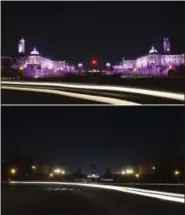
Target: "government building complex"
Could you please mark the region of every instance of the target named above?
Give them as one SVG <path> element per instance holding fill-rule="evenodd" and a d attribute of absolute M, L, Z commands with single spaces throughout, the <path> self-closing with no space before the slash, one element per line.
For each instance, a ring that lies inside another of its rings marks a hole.
<path fill-rule="evenodd" d="M 117 74 L 129 76 L 130 75 L 138 75 L 161 76 L 167 76 L 170 69 L 176 71 L 180 65 L 185 64 L 185 54 L 171 54 L 171 46 L 170 42 L 168 38 L 164 38 L 163 45 L 163 53 L 159 53 L 155 47 L 153 46 L 145 56 L 139 57 L 136 59 L 125 59 L 123 58 L 121 62 L 117 65 L 108 66 L 102 73 L 107 74 Z M 22 71 L 24 76 L 36 78 L 40 77 L 51 76 L 61 76 L 67 73 L 72 74 L 79 74 L 80 72 L 77 66 L 70 65 L 65 61 L 55 61 L 45 57 L 41 56 L 35 47 L 27 56 L 25 53 L 25 41 L 22 37 L 18 44 L 18 50 L 19 56 L 17 61 L 19 67 Z M 82 64 L 78 64 L 82 66 Z"/>

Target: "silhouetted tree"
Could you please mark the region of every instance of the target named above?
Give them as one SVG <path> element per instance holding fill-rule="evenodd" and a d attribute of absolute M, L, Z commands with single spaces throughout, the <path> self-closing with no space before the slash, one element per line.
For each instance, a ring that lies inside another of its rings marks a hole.
<path fill-rule="evenodd" d="M 168 76 L 170 77 L 174 77 L 176 72 L 172 69 L 171 68 L 168 72 Z"/>

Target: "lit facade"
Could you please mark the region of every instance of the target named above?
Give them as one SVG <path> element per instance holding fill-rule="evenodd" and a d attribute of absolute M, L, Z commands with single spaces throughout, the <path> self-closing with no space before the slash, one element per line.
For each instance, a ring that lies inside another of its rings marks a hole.
<path fill-rule="evenodd" d="M 53 76 L 59 76 L 64 74 L 70 72 L 70 73 L 74 71 L 74 66 L 70 65 L 69 65 L 64 61 L 54 61 L 48 58 L 41 56 L 36 48 L 34 48 L 28 56 L 24 56 L 24 58 L 21 56 L 19 59 L 19 65 L 23 66 L 24 68 L 24 73 L 23 71 L 24 76 L 33 77 L 38 78 L 36 77 Z M 19 54 L 26 54 L 25 53 L 25 40 L 23 39 L 21 39 L 18 44 L 18 50 Z"/>
<path fill-rule="evenodd" d="M 18 46 L 18 53 L 21 54 L 25 54 L 25 40 L 23 38 L 19 41 Z"/>
<path fill-rule="evenodd" d="M 170 42 L 168 38 L 164 38 L 163 46 L 164 52 L 164 54 L 159 54 L 153 45 L 152 47 L 148 54 L 145 56 L 140 57 L 134 60 L 127 60 L 123 59 L 121 63 L 118 65 L 114 66 L 114 70 L 121 73 L 126 74 L 136 74 L 157 75 L 168 75 L 168 73 L 169 69 L 173 69 L 175 70 L 181 65 L 185 63 L 184 54 L 174 55 L 176 54 L 171 54 Z"/>

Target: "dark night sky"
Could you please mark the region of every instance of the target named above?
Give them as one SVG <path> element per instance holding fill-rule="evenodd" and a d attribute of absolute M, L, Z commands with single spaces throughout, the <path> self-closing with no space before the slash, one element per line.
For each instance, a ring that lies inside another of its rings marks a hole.
<path fill-rule="evenodd" d="M 109 167 L 118 168 L 125 164 L 129 164 L 133 162 L 137 163 L 150 161 L 153 155 L 157 154 L 166 155 L 169 147 L 169 140 L 173 140 L 175 145 L 175 149 L 177 153 L 182 152 L 183 136 L 183 107 L 142 107 L 144 108 L 131 107 L 68 107 L 2 107 L 2 155 L 6 157 L 7 153 L 11 150 L 19 146 L 22 152 L 29 152 L 30 155 L 34 155 L 43 162 L 49 162 L 58 163 L 66 165 L 71 168 L 83 167 L 86 171 L 92 163 L 96 163 L 98 168 L 102 171 Z"/>
<path fill-rule="evenodd" d="M 161 53 L 162 49 L 162 41 L 164 36 L 169 37 L 171 41 L 172 51 L 176 53 L 184 52 L 184 2 L 11 2 L 2 2 L 2 55 L 14 55 L 17 50 L 17 41 L 23 36 L 26 41 L 26 48 L 29 53 L 35 45 L 42 55 L 50 57 L 57 60 L 66 60 L 75 64 L 81 61 L 86 64 L 94 56 L 103 63 L 107 61 L 114 63 L 118 62 L 124 56 L 128 58 L 134 58 L 146 54 L 153 44 Z"/>

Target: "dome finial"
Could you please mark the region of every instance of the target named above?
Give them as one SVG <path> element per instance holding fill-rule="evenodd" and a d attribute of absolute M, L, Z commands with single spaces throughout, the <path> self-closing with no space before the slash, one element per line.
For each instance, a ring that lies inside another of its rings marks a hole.
<path fill-rule="evenodd" d="M 36 48 L 36 47 L 33 48 L 33 52 L 32 50 L 30 54 L 33 55 L 39 55 L 39 53 Z"/>
<path fill-rule="evenodd" d="M 152 44 L 152 47 L 150 51 L 149 52 L 150 54 L 154 53 L 158 53 L 158 52 Z"/>

